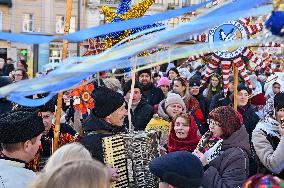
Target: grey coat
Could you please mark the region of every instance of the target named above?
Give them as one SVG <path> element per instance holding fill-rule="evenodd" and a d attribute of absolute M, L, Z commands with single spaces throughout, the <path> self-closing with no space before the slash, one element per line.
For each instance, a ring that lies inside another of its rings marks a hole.
<path fill-rule="evenodd" d="M 231 135 L 228 139 L 224 139 L 222 146 L 222 150 L 221 155 L 217 157 L 209 163 L 209 167 L 204 173 L 204 178 L 202 184 L 204 188 L 232 188 L 241 187 L 244 181 L 247 179 L 249 171 L 249 158 L 250 150 L 249 137 L 247 132 L 244 126 L 243 126 Z"/>

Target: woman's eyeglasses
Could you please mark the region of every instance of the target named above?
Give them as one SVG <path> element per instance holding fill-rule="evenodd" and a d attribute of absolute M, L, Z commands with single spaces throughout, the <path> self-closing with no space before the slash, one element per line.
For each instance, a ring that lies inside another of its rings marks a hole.
<path fill-rule="evenodd" d="M 208 119 L 207 121 L 208 125 L 215 126 L 213 127 L 217 126 L 220 127 L 220 123 L 212 119 Z"/>

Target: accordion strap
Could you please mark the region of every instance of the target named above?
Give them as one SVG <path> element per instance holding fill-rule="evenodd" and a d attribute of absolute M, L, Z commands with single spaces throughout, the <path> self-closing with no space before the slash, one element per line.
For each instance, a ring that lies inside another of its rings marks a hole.
<path fill-rule="evenodd" d="M 104 130 L 95 130 L 97 131 L 92 131 L 87 133 L 87 136 L 95 135 L 100 134 L 107 134 L 111 135 L 114 134 Z"/>

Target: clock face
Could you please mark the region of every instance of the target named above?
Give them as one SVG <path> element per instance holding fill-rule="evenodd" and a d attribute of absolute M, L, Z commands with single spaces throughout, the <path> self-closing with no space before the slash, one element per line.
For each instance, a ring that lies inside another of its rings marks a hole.
<path fill-rule="evenodd" d="M 248 39 L 248 36 L 245 27 L 240 22 L 236 21 L 229 21 L 214 28 L 210 30 L 208 36 L 210 45 L 214 46 L 214 43 L 222 41 L 231 41 L 235 40 Z M 214 52 L 215 55 L 223 59 L 230 59 L 235 58 L 241 55 L 245 48 L 246 47 L 241 47 L 237 48 L 231 48 Z"/>

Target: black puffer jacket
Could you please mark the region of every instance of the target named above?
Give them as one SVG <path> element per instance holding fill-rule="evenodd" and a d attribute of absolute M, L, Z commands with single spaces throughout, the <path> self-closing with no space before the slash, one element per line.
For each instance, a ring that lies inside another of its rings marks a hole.
<path fill-rule="evenodd" d="M 148 104 L 144 98 L 141 98 L 141 100 L 135 109 L 134 112 L 131 109 L 131 115 L 132 121 L 134 128 L 135 131 L 144 130 L 149 122 L 152 118 L 154 114 L 152 106 Z M 127 117 L 125 119 L 125 123 L 123 124 L 128 125 L 129 123 L 129 121 Z"/>
<path fill-rule="evenodd" d="M 9 101 L 4 98 L 0 99 L 0 115 L 7 113 L 8 113 L 12 110 L 13 106 L 13 103 Z"/>
<path fill-rule="evenodd" d="M 156 87 L 155 87 L 153 83 L 150 84 L 146 86 L 142 86 L 142 91 L 143 95 L 146 99 L 147 103 L 151 105 L 152 106 L 159 104 L 164 98 L 164 95 L 161 89 Z"/>
<path fill-rule="evenodd" d="M 91 153 L 93 158 L 94 158 L 102 162 L 104 162 L 103 154 L 102 139 L 105 137 L 111 136 L 124 131 L 124 128 L 120 127 L 117 127 L 113 126 L 102 119 L 92 115 L 91 114 L 86 121 L 85 125 L 83 127 L 85 135 L 81 138 L 80 143 L 86 147 Z"/>
<path fill-rule="evenodd" d="M 257 173 L 257 169 L 256 156 L 255 152 L 253 148 L 252 139 L 252 133 L 256 126 L 259 121 L 259 116 L 256 114 L 252 105 L 249 104 L 243 107 L 238 107 L 238 112 L 242 115 L 245 127 L 249 135 L 249 140 L 251 148 L 251 153 L 249 163 L 249 168 L 250 172 L 249 176 L 255 175 Z"/>
<path fill-rule="evenodd" d="M 244 122 L 244 124 L 249 135 L 249 138 L 251 142 L 252 133 L 260 119 L 258 115 L 255 112 L 254 107 L 253 109 L 252 105 L 248 104 L 247 106 L 243 107 L 238 107 L 238 112 L 242 114 Z"/>
<path fill-rule="evenodd" d="M 2 71 L 3 71 L 3 75 L 5 76 L 9 76 L 10 72 L 14 71 L 15 69 L 13 64 L 4 64 Z"/>

